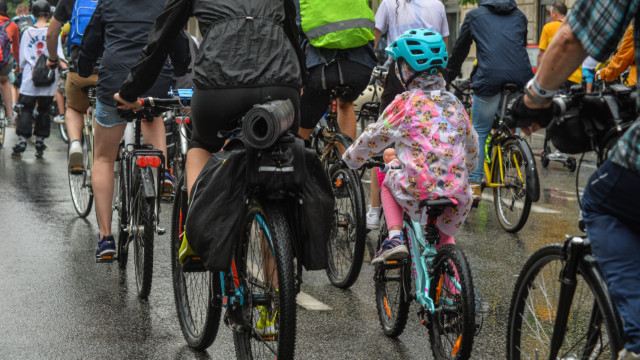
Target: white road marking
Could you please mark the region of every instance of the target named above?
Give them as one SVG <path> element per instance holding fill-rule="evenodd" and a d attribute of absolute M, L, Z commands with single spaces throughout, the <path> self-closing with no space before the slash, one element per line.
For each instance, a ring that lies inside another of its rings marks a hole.
<path fill-rule="evenodd" d="M 308 310 L 325 311 L 332 310 L 332 308 L 309 295 L 301 291 L 297 296 L 296 303 L 301 306 Z M 255 277 L 261 282 L 264 282 L 262 272 L 259 265 L 253 262 L 249 262 L 248 267 L 251 274 Z"/>
<path fill-rule="evenodd" d="M 559 211 L 532 204 L 531 209 L 532 212 L 539 213 L 544 213 L 553 214 L 562 213 Z M 490 194 L 483 193 L 482 195 L 482 199 L 485 200 L 493 202 L 493 195 L 488 195 Z M 519 204 L 515 205 L 519 208 L 523 207 Z"/>
<path fill-rule="evenodd" d="M 297 304 L 309 310 L 324 311 L 332 310 L 331 307 L 321 302 L 307 294 L 301 291 L 297 296 L 296 301 Z"/>

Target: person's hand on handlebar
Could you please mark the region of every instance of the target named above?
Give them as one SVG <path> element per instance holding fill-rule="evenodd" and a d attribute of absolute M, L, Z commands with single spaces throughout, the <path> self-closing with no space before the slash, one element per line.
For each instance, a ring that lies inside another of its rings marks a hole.
<path fill-rule="evenodd" d="M 139 98 L 134 102 L 130 102 L 125 100 L 120 97 L 119 93 L 114 94 L 114 98 L 120 105 L 116 106 L 120 109 L 123 110 L 128 110 L 137 111 L 141 110 L 142 106 L 142 102 Z"/>

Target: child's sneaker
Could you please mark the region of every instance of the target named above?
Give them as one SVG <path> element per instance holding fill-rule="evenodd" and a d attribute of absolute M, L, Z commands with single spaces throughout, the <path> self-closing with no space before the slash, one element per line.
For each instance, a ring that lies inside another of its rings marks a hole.
<path fill-rule="evenodd" d="M 388 238 L 384 241 L 380 249 L 377 253 L 371 264 L 375 264 L 384 262 L 390 260 L 397 260 L 402 259 L 409 254 L 408 249 L 404 242 L 403 235 L 397 235 L 390 239 Z"/>
<path fill-rule="evenodd" d="M 112 259 L 114 254 L 116 253 L 115 245 L 115 241 L 112 235 L 104 236 L 98 243 L 98 247 L 96 251 L 96 260 L 102 260 L 107 258 Z"/>
<path fill-rule="evenodd" d="M 47 147 L 42 140 L 36 140 L 35 145 L 36 153 L 36 157 L 38 158 L 42 158 L 44 150 L 48 148 Z"/>
<path fill-rule="evenodd" d="M 63 124 L 65 123 L 65 119 L 64 115 L 57 115 L 53 118 L 53 122 L 57 124 Z"/>
<path fill-rule="evenodd" d="M 366 217 L 366 228 L 374 230 L 374 229 L 378 229 L 380 224 L 380 207 L 372 207 L 369 204 L 368 208 L 368 211 Z"/>
<path fill-rule="evenodd" d="M 277 310 L 270 320 L 268 314 L 266 307 L 260 306 L 261 311 L 260 316 L 256 325 L 256 333 L 264 338 L 271 338 L 277 336 L 278 332 L 275 325 L 277 314 Z"/>

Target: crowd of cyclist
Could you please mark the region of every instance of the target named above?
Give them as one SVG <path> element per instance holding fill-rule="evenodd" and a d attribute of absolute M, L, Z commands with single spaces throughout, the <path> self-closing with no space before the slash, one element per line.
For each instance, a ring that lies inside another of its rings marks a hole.
<path fill-rule="evenodd" d="M 117 109 L 140 110 L 139 96 L 165 97 L 179 75 L 192 78 L 194 91 L 190 106 L 193 125 L 186 162 L 186 183 L 189 194 L 206 161 L 225 144 L 219 134 L 236 128 L 236 119 L 253 105 L 269 100 L 291 100 L 296 114 L 291 131 L 308 140 L 329 104 L 329 92 L 338 85 L 347 89 L 338 94 L 338 121 L 341 131 L 356 141 L 343 155 L 345 166 L 360 167 L 367 158 L 384 152 L 384 161 L 401 168 L 375 174 L 367 226 L 376 227 L 380 211 L 379 186 L 389 235 L 373 262 L 408 256 L 401 230 L 403 211 L 420 221 L 417 200 L 439 196 L 455 198 L 458 206 L 443 213 L 439 225 L 443 245 L 450 241 L 480 197 L 485 143 L 502 98 L 499 90 L 504 83 L 517 83 L 524 91 L 513 104 L 513 115 L 526 133 L 545 126 L 553 115 L 552 98 L 590 54 L 592 60 L 583 64 L 585 77 L 609 80 L 635 62 L 633 36 L 638 36 L 630 21 L 640 16 L 640 0 L 577 0 L 569 14 L 561 2 L 552 6 L 553 41 L 545 41 L 535 77 L 526 54 L 527 19 L 513 0 L 480 0 L 477 8 L 467 13 L 451 52 L 447 52 L 448 25 L 443 4 L 435 0 L 384 0 L 375 16 L 365 1 L 352 11 L 359 25 L 341 34 L 330 28 L 338 44 L 308 29 L 311 22 L 336 9 L 301 6 L 309 1 L 166 0 L 100 0 L 80 37 L 68 36 L 70 70 L 65 87 L 66 109 L 64 118 L 69 136 L 68 167 L 83 167 L 83 155 L 80 142 L 84 115 L 90 107 L 86 87 L 96 86 L 94 169 L 91 177 L 99 227 L 97 257 L 108 256 L 117 252 L 112 232 L 113 167 L 127 121 L 120 117 Z M 640 295 L 636 281 L 640 272 L 640 229 L 637 224 L 639 192 L 627 192 L 640 181 L 640 123 L 631 127 L 591 179 L 584 196 L 584 216 L 589 236 L 625 326 L 626 349 L 621 352 L 620 359 L 640 359 Z M 13 23 L 8 19 L 6 3 L 0 2 L 0 27 L 10 39 L 12 58 L 0 62 L 0 87 L 10 123 L 13 102 L 7 76 L 17 62 L 16 74 L 21 74 L 18 102 L 24 107 L 17 125 L 18 140 L 13 151 L 22 154 L 32 133 L 36 136 L 36 150 L 43 150 L 50 131 L 49 107 L 57 90 L 57 75 L 47 87 L 33 83 L 39 55 L 46 55 L 46 66 L 52 70 L 64 65 L 60 31 L 75 15 L 78 0 L 59 0 L 53 12 L 48 1 L 38 0 L 31 5 L 31 17 L 21 7 Z M 392 60 L 380 108 L 380 118 L 357 139 L 354 101 L 366 87 L 377 60 L 373 47 L 386 35 Z M 445 89 L 447 82 L 458 76 L 472 42 L 476 43 L 478 66 L 473 78 L 473 125 L 461 102 Z M 166 153 L 166 139 L 163 121 L 149 119 L 142 124 L 145 141 Z M 203 40 L 197 52 L 185 30 L 190 17 L 196 17 Z M 611 68 L 596 71 L 589 63 L 606 60 L 626 31 L 625 40 Z M 169 188 L 174 183 L 170 173 L 159 175 Z M 634 83 L 637 73 L 634 66 L 629 78 Z"/>

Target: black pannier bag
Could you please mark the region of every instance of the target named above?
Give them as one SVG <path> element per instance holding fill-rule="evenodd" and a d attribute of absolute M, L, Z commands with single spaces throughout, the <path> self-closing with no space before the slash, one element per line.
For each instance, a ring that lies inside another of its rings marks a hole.
<path fill-rule="evenodd" d="M 330 182 L 314 150 L 305 148 L 303 140 L 289 132 L 277 139 L 276 143 L 265 149 L 251 148 L 242 137 L 235 138 L 226 146 L 224 151 L 212 154 L 193 186 L 185 227 L 189 244 L 210 271 L 227 271 L 231 264 L 231 258 L 237 242 L 241 238 L 242 222 L 247 210 L 246 201 L 249 195 L 282 191 L 291 195 L 274 201 L 287 201 L 289 219 L 296 257 L 307 270 L 321 270 L 327 268 L 328 244 L 333 220 L 334 200 Z"/>
<path fill-rule="evenodd" d="M 635 98 L 630 96 L 633 89 L 619 84 L 612 86 L 610 91 L 603 94 L 595 93 L 586 94 L 580 100 L 580 106 L 571 106 L 564 115 L 553 119 L 547 127 L 547 135 L 555 147 L 561 152 L 571 154 L 577 154 L 604 148 L 611 139 L 620 136 L 637 116 Z"/>

